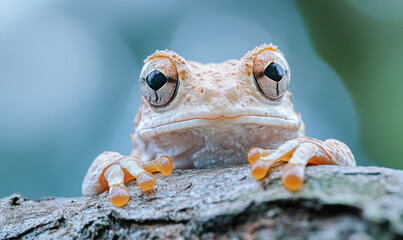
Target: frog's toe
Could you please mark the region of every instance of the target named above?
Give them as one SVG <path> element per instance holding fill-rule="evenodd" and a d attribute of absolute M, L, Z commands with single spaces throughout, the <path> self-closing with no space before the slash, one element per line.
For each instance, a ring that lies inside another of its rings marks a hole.
<path fill-rule="evenodd" d="M 140 188 L 144 190 L 149 190 L 153 188 L 156 182 L 156 180 L 152 173 L 145 170 L 144 165 L 144 163 L 139 159 L 135 158 L 131 156 L 127 156 L 119 160 L 119 165 L 127 171 L 129 175 L 130 180 L 134 178 L 137 180 L 137 183 Z"/>
<path fill-rule="evenodd" d="M 161 172 L 165 176 L 169 175 L 173 168 L 173 163 L 172 159 L 168 156 L 164 155 L 152 161 L 144 162 L 138 159 L 131 156 L 125 157 L 120 160 L 119 163 L 122 168 L 126 169 L 128 173 L 132 176 L 137 179 L 137 183 L 140 188 L 144 190 L 149 190 L 153 188 L 156 182 L 156 180 L 152 172 Z"/>
<path fill-rule="evenodd" d="M 305 177 L 305 171 L 306 165 L 310 162 L 314 162 L 318 163 L 320 159 L 326 158 L 327 157 L 324 151 L 316 144 L 312 142 L 308 141 L 307 142 L 303 142 L 296 148 L 283 171 L 282 177 L 282 181 L 284 185 L 288 190 L 292 191 L 296 191 L 300 189 L 303 184 Z"/>
<path fill-rule="evenodd" d="M 303 165 L 288 163 L 286 166 L 282 175 L 282 180 L 283 184 L 288 190 L 293 191 L 298 191 L 301 187 L 304 181 L 304 178 L 305 166 Z"/>
<path fill-rule="evenodd" d="M 170 174 L 173 168 L 173 161 L 171 157 L 164 155 L 152 161 L 144 162 L 143 161 L 143 166 L 146 171 L 151 172 L 156 172 L 160 171 L 164 176 L 166 176 Z"/>
<path fill-rule="evenodd" d="M 253 148 L 249 149 L 247 156 L 248 160 L 251 165 L 255 165 L 253 164 L 258 161 L 262 157 L 268 156 L 271 153 L 270 150 L 267 150 L 262 148 L 256 147 L 251 147 Z"/>
<path fill-rule="evenodd" d="M 104 171 L 112 165 L 116 164 L 121 156 L 118 152 L 103 152 L 97 156 L 97 158 L 93 161 L 84 178 L 82 185 L 82 194 L 86 196 L 90 196 L 97 195 L 103 192 L 109 188 L 109 187 L 104 177 Z"/>
<path fill-rule="evenodd" d="M 129 199 L 129 194 L 128 190 L 124 184 L 125 176 L 125 174 L 123 170 L 119 164 L 114 164 L 107 168 L 104 173 L 104 177 L 109 187 L 109 197 L 112 204 L 118 207 L 124 206 L 128 201 Z"/>

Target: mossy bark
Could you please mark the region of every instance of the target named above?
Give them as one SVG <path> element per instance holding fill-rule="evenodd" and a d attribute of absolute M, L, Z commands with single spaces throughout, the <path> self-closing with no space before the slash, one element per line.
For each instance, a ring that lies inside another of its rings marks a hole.
<path fill-rule="evenodd" d="M 403 171 L 377 167 L 309 166 L 306 173 L 307 179 L 301 191 L 294 193 L 287 191 L 281 184 L 281 169 L 275 171 L 261 183 L 251 177 L 249 165 L 205 170 L 175 170 L 168 178 L 157 174 L 157 185 L 152 191 L 146 192 L 140 191 L 133 180 L 127 185 L 132 196 L 129 202 L 124 208 L 115 208 L 109 201 L 107 192 L 93 197 L 61 198 L 47 198 L 36 201 L 23 198 L 17 194 L 0 199 L 0 238 L 35 238 L 68 239 L 73 238 L 158 239 L 213 239 L 217 238 L 252 239 L 392 239 L 403 238 Z"/>

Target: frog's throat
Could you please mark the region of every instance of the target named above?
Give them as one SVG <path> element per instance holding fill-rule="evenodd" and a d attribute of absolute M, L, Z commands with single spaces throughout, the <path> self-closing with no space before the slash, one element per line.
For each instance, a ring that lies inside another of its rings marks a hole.
<path fill-rule="evenodd" d="M 293 119 L 288 119 L 281 117 L 263 116 L 242 115 L 238 116 L 230 117 L 222 116 L 214 118 L 194 118 L 182 120 L 177 121 L 163 124 L 143 129 L 136 129 L 137 134 L 140 138 L 144 139 L 156 136 L 161 134 L 179 131 L 181 130 L 199 128 L 205 128 L 218 129 L 230 131 L 234 128 L 242 127 L 242 125 L 255 126 L 271 126 L 289 130 L 290 131 L 298 131 L 300 127 L 300 121 Z"/>

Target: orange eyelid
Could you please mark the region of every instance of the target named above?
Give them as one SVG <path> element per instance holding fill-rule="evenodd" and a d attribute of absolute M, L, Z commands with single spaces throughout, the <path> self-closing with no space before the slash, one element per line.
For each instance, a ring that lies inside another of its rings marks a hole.
<path fill-rule="evenodd" d="M 265 51 L 271 51 L 278 52 L 278 50 L 274 48 L 270 47 L 267 47 L 259 51 L 256 55 L 256 56 Z"/>
<path fill-rule="evenodd" d="M 278 50 L 270 47 L 265 49 L 266 50 L 273 51 L 277 52 Z"/>
<path fill-rule="evenodd" d="M 172 59 L 170 57 L 163 55 L 154 55 L 156 56 L 152 56 L 146 59 L 145 62 L 146 63 L 153 59 L 161 58 L 165 58 L 169 60 L 170 62 L 175 68 L 176 70 L 176 66 Z"/>

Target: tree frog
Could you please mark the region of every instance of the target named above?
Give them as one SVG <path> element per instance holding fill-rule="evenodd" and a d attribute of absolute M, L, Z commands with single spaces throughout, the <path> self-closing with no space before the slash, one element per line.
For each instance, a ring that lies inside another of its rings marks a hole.
<path fill-rule="evenodd" d="M 263 179 L 274 165 L 285 164 L 282 175 L 282 181 L 287 190 L 296 191 L 303 185 L 305 167 L 309 164 L 356 165 L 355 160 L 348 146 L 338 140 L 330 139 L 322 141 L 305 136 L 305 127 L 300 114 L 295 111 L 291 99 L 291 93 L 287 91 L 290 81 L 290 68 L 282 52 L 273 44 L 264 44 L 246 53 L 240 60 L 231 60 L 215 64 L 203 64 L 185 59 L 171 50 L 157 51 L 146 59 L 140 75 L 141 99 L 142 104 L 134 120 L 135 130 L 131 135 L 133 149 L 130 155 L 125 156 L 115 152 L 103 152 L 92 163 L 83 181 L 82 190 L 83 195 L 95 195 L 109 189 L 110 201 L 116 206 L 123 206 L 129 201 L 129 193 L 124 184 L 134 178 L 142 190 L 150 190 L 157 182 L 152 172 L 160 172 L 164 175 L 169 175 L 173 168 L 213 168 L 246 163 L 251 163 L 251 174 L 258 180 Z"/>

